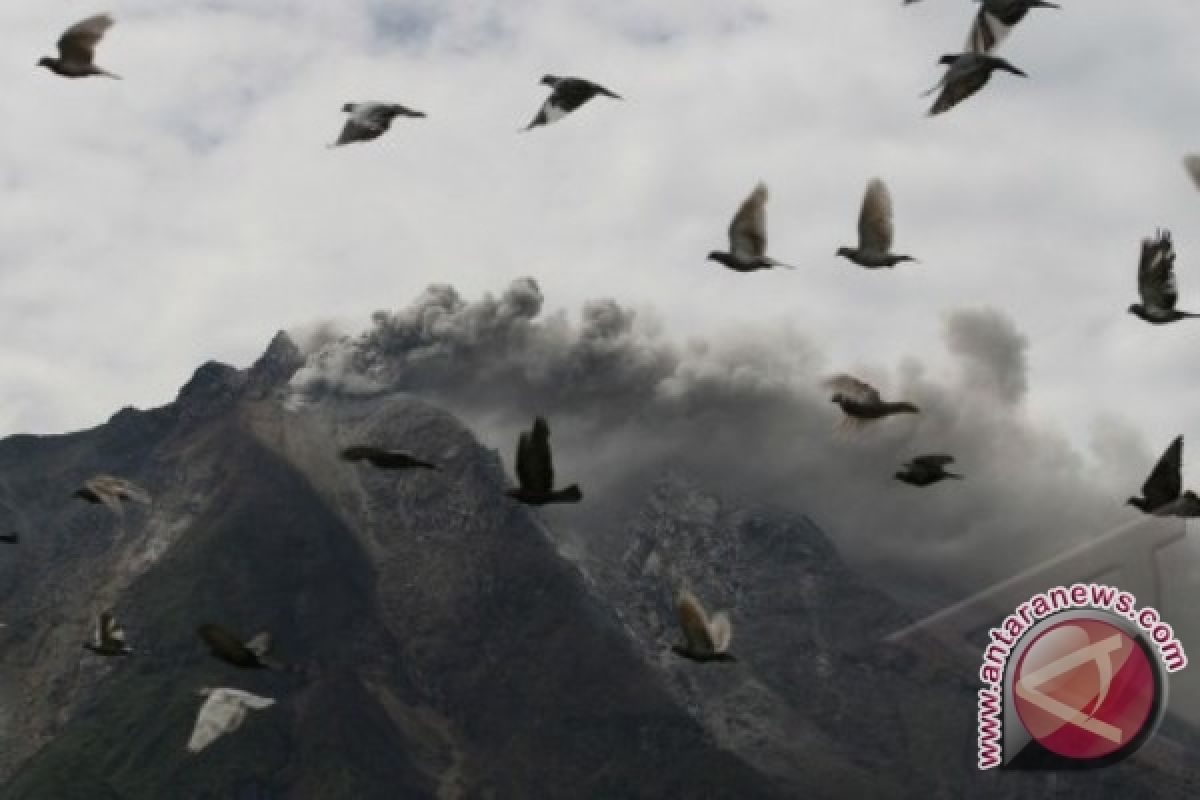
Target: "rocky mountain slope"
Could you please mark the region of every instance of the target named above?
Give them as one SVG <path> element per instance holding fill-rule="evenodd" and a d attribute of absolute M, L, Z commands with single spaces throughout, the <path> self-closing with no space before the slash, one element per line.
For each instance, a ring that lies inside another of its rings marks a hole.
<path fill-rule="evenodd" d="M 646 501 L 606 535 L 572 537 L 572 548 L 584 542 L 579 558 L 598 593 L 617 609 L 648 657 L 670 677 L 675 695 L 698 715 L 720 744 L 784 786 L 789 796 L 809 796 L 815 776 L 833 765 L 877 778 L 872 797 L 923 798 L 1128 798 L 1191 797 L 1200 789 L 1200 771 L 1186 754 L 1200 745 L 1195 731 L 1174 719 L 1136 756 L 1111 768 L 1068 775 L 1028 773 L 980 773 L 976 767 L 975 715 L 978 665 L 930 640 L 916 650 L 887 645 L 882 638 L 912 621 L 907 612 L 847 568 L 821 530 L 808 518 L 708 491 L 683 474 L 668 474 L 648 491 Z M 676 634 L 669 588 L 685 582 L 714 608 L 734 609 L 734 650 L 742 660 L 727 672 L 689 670 L 660 646 Z M 839 797 L 858 797 L 846 787 Z"/>
<path fill-rule="evenodd" d="M 1198 786 L 1177 739 L 1161 737 L 1128 765 L 1082 776 L 978 775 L 972 768 L 973 675 L 926 655 L 881 651 L 877 640 L 908 618 L 903 610 L 854 576 L 811 522 L 720 495 L 676 473 L 647 486 L 644 502 L 595 530 L 581 552 L 556 532 L 573 510 L 532 511 L 505 499 L 502 462 L 455 419 L 417 398 L 396 393 L 354 398 L 331 394 L 294 409 L 284 402 L 285 384 L 302 357 L 282 334 L 251 369 L 203 365 L 171 405 L 150 411 L 123 410 L 97 429 L 61 436 L 14 436 L 0 442 L 0 504 L 23 541 L 0 556 L 0 795 L 6 798 L 265 798 L 540 797 L 1191 797 Z M 674 658 L 670 592 L 683 579 L 713 606 L 734 609 L 736 665 L 700 665 Z M 184 751 L 204 686 L 235 686 L 279 701 L 197 756 Z M 213 620 L 245 635 L 270 630 L 287 672 L 243 672 L 209 658 L 194 629 Z M 69 496 L 85 478 L 103 472 L 129 477 L 154 494 L 152 507 L 129 507 L 121 518 Z M 363 441 L 404 447 L 443 466 L 439 472 L 388 473 L 342 462 L 339 449 Z M 102 660 L 81 649 L 97 611 L 112 607 L 138 653 L 126 659 Z"/>

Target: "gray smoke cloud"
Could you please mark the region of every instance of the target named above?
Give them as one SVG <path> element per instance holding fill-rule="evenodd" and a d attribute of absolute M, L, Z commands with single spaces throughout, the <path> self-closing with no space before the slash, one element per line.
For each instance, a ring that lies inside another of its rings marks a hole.
<path fill-rule="evenodd" d="M 544 299 L 534 279 L 521 278 L 499 294 L 468 303 L 451 286 L 432 286 L 409 307 L 394 313 L 377 312 L 367 332 L 326 342 L 291 380 L 295 399 L 331 392 L 404 391 L 420 395 L 460 416 L 510 462 L 517 434 L 539 413 L 549 419 L 559 479 L 582 485 L 587 502 L 570 512 L 552 511 L 554 526 L 588 554 L 615 558 L 620 545 L 604 534 L 635 509 L 650 484 L 667 469 L 682 470 L 723 494 L 806 513 L 827 531 L 850 561 L 912 601 L 968 594 L 1135 516 L 1122 502 L 1139 485 L 1153 462 L 1133 428 L 1110 418 L 1097 425 L 1091 453 L 1079 452 L 1055 426 L 1032 419 L 1026 408 L 1028 341 L 1002 312 L 988 308 L 955 311 L 945 321 L 942 345 L 952 358 L 935 376 L 923 360 L 911 358 L 897 365 L 829 365 L 816 341 L 787 326 L 762 324 L 714 334 L 705 341 L 675 342 L 649 318 L 608 299 L 589 302 L 576 323 L 561 312 L 543 314 Z M 892 398 L 914 401 L 922 414 L 889 419 L 854 437 L 838 430 L 840 413 L 821 384 L 830 374 L 848 367 Z M 892 479 L 901 462 L 926 451 L 953 453 L 966 480 L 919 490 Z"/>
<path fill-rule="evenodd" d="M 986 393 L 1008 404 L 1016 404 L 1024 398 L 1028 389 L 1026 354 L 1029 342 L 1019 332 L 1011 320 L 995 309 L 984 308 L 977 310 L 963 310 L 951 314 L 946 323 L 946 344 L 951 353 L 960 356 L 965 367 L 965 374 L 971 384 L 984 387 Z"/>

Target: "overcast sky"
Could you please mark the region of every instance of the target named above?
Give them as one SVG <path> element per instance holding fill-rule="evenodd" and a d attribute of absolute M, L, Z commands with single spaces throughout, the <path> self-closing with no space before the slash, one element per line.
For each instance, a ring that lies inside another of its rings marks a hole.
<path fill-rule="evenodd" d="M 405 307 L 430 283 L 451 283 L 467 297 L 504 290 L 517 275 L 536 276 L 550 309 L 577 314 L 586 299 L 610 296 L 659 320 L 670 336 L 715 338 L 742 325 L 791 327 L 821 345 L 832 369 L 891 371 L 910 355 L 935 368 L 949 358 L 940 340 L 949 312 L 988 305 L 1003 311 L 1029 340 L 1029 413 L 1064 431 L 1086 452 L 1096 421 L 1124 420 L 1158 453 L 1177 432 L 1193 435 L 1189 471 L 1199 484 L 1200 322 L 1155 329 L 1131 316 L 1139 240 L 1163 225 L 1175 232 L 1183 307 L 1200 310 L 1200 198 L 1180 167 L 1181 155 L 1200 148 L 1200 106 L 1194 102 L 1194 0 L 1067 2 L 1065 10 L 1033 12 L 1000 50 L 1031 78 L 998 74 L 983 92 L 939 119 L 924 116 L 939 54 L 960 50 L 975 5 L 964 0 L 818 2 L 713 0 L 478 0 L 382 2 L 128 0 L 109 7 L 119 22 L 101 45 L 97 62 L 126 79 L 66 81 L 33 66 L 68 24 L 102 8 L 80 3 L 0 3 L 3 138 L 0 143 L 0 366 L 0 432 L 58 432 L 97 425 L 120 407 L 164 404 L 204 359 L 251 363 L 276 330 L 331 319 L 349 332 L 367 327 L 372 311 Z M 770 250 L 801 269 L 741 276 L 703 259 L 724 244 L 729 216 L 759 178 L 769 183 Z M 889 182 L 896 203 L 897 249 L 922 259 L 891 272 L 866 272 L 833 255 L 852 241 L 863 187 L 876 174 Z M 546 95 L 538 80 L 545 73 L 584 75 L 627 97 L 625 103 L 599 98 L 554 126 L 518 135 Z M 342 124 L 341 104 L 357 100 L 393 100 L 428 112 L 427 120 L 401 120 L 378 142 L 327 151 Z"/>

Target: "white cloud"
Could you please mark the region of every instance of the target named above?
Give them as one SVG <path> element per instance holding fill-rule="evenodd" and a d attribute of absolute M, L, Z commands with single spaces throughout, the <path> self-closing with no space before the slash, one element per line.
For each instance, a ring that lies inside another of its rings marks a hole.
<path fill-rule="evenodd" d="M 1178 164 L 1200 126 L 1190 95 L 1192 7 L 1181 0 L 1163 0 L 1144 10 L 1109 0 L 1032 13 L 1007 41 L 1003 53 L 1032 77 L 997 75 L 984 92 L 942 118 L 926 119 L 920 92 L 937 80 L 936 57 L 962 43 L 973 7 L 967 2 L 798 4 L 783 2 L 416 2 L 141 2 L 114 7 L 118 23 L 100 49 L 99 62 L 127 79 L 64 81 L 32 66 L 65 26 L 95 8 L 5 3 L 0 16 L 9 43 L 0 54 L 6 132 L 0 148 L 0 307 L 1 421 L 8 431 L 55 431 L 96 424 L 121 405 L 166 403 L 193 368 L 209 357 L 245 365 L 279 328 L 330 318 L 364 326 L 372 310 L 401 307 L 431 282 L 449 282 L 468 295 L 502 289 L 515 275 L 536 275 L 552 307 L 576 308 L 597 295 L 655 308 L 665 327 L 682 338 L 730 324 L 784 322 L 823 342 L 835 365 L 892 364 L 913 353 L 937 361 L 942 317 L 952 309 L 986 304 L 1006 310 L 1030 340 L 1031 408 L 1064 424 L 1082 444 L 1095 417 L 1132 419 L 1155 449 L 1189 427 L 1200 390 L 1192 369 L 1200 325 L 1153 329 L 1130 317 L 1138 240 L 1159 225 L 1175 227 L 1184 306 L 1200 307 L 1200 229 L 1190 229 L 1200 202 Z M 722 242 L 730 213 L 760 176 L 772 186 L 769 214 L 773 252 L 802 266 L 797 273 L 735 275 L 703 259 Z M 876 173 L 889 181 L 897 204 L 897 246 L 924 262 L 886 274 L 865 273 L 832 256 L 851 237 L 863 186 Z M 340 105 L 351 99 L 393 99 L 429 112 L 369 145 L 326 151 L 341 124 Z M 545 95 L 537 80 L 546 72 L 586 75 L 627 97 L 625 103 L 600 98 L 553 127 L 518 135 Z"/>

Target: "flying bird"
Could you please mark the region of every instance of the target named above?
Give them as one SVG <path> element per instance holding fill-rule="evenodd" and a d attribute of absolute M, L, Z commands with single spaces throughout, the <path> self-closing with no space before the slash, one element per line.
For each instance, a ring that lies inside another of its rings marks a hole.
<path fill-rule="evenodd" d="M 1041 0 L 982 0 L 981 7 L 977 13 L 968 36 L 966 48 L 970 51 L 978 53 L 987 53 L 994 49 L 1008 34 L 1033 8 L 1061 8 L 1058 4 Z"/>
<path fill-rule="evenodd" d="M 765 184 L 760 182 L 743 202 L 732 219 L 728 232 L 730 253 L 711 251 L 707 258 L 718 262 L 735 271 L 746 272 L 777 267 L 793 269 L 791 265 L 782 263 L 766 255 L 767 241 L 765 206 L 768 198 L 768 190 Z"/>
<path fill-rule="evenodd" d="M 959 54 L 948 54 L 941 57 L 939 63 L 948 66 L 947 70 L 940 82 L 924 94 L 928 95 L 940 89 L 941 91 L 928 113 L 931 117 L 949 110 L 984 87 L 996 69 L 1027 78 L 1025 73 L 1002 58 L 980 53 L 967 52 Z"/>
<path fill-rule="evenodd" d="M 715 612 L 710 618 L 698 599 L 687 590 L 682 590 L 677 598 L 676 609 L 680 626 L 684 636 L 684 643 L 671 646 L 677 655 L 699 662 L 731 662 L 737 660 L 728 652 L 732 639 L 732 624 L 729 614 L 724 611 Z"/>
<path fill-rule="evenodd" d="M 506 490 L 507 495 L 523 503 L 538 506 L 553 503 L 576 503 L 582 500 L 582 491 L 574 484 L 562 489 L 554 489 L 554 471 L 549 439 L 549 428 L 544 418 L 536 417 L 531 431 L 520 433 L 516 456 L 516 470 L 519 488 Z"/>
<path fill-rule="evenodd" d="M 884 402 L 878 390 L 866 383 L 846 374 L 839 374 L 826 381 L 825 386 L 834 391 L 831 400 L 841 408 L 845 415 L 844 423 L 853 428 L 861 427 L 871 422 L 894 414 L 905 413 L 919 413 L 918 407 L 908 402 Z"/>
<path fill-rule="evenodd" d="M 111 611 L 105 611 L 98 618 L 92 640 L 84 643 L 83 647 L 97 654 L 104 656 L 119 656 L 130 655 L 133 651 L 127 645 L 124 631 L 117 623 Z"/>
<path fill-rule="evenodd" d="M 11 544 L 17 544 L 20 540 L 19 534 L 15 532 L 8 534 L 0 535 L 0 542 Z"/>
<path fill-rule="evenodd" d="M 1127 311 L 1151 324 L 1165 324 L 1188 318 L 1200 318 L 1200 314 L 1176 310 L 1178 292 L 1174 268 L 1175 254 L 1169 230 L 1158 230 L 1154 238 L 1143 239 L 1138 271 L 1138 288 L 1142 302 L 1130 305 Z"/>
<path fill-rule="evenodd" d="M 148 504 L 152 501 L 149 493 L 135 484 L 125 479 L 107 475 L 98 475 L 84 482 L 83 486 L 75 491 L 72 495 L 93 504 L 102 504 L 120 516 L 123 511 L 122 502 L 127 501 Z"/>
<path fill-rule="evenodd" d="M 439 469 L 436 465 L 416 458 L 402 451 L 384 449 L 371 446 L 359 445 L 346 448 L 341 454 L 343 459 L 351 462 L 366 461 L 378 468 L 391 470 L 417 468 L 434 470 Z"/>
<path fill-rule="evenodd" d="M 393 119 L 399 116 L 418 118 L 426 117 L 425 113 L 413 110 L 398 104 L 368 103 L 346 103 L 342 109 L 344 113 L 350 114 L 337 141 L 327 146 L 332 148 L 351 143 L 374 140 L 389 130 Z"/>
<path fill-rule="evenodd" d="M 946 479 L 963 479 L 962 475 L 947 471 L 946 467 L 955 461 L 953 456 L 940 454 L 919 455 L 906 463 L 895 475 L 895 479 L 914 486 L 923 487 L 928 486 Z"/>
<path fill-rule="evenodd" d="M 261 632 L 245 643 L 236 635 L 218 625 L 212 624 L 199 625 L 197 632 L 209 647 L 213 656 L 232 665 L 243 668 L 257 668 L 278 669 L 279 665 L 268 657 L 271 645 L 269 633 Z"/>
<path fill-rule="evenodd" d="M 1182 491 L 1182 467 L 1183 435 L 1175 438 L 1160 458 L 1142 487 L 1142 497 L 1130 497 L 1126 502 L 1144 513 L 1159 516 L 1200 517 L 1200 498 L 1192 490 Z"/>
<path fill-rule="evenodd" d="M 840 247 L 836 254 L 866 268 L 890 268 L 901 262 L 917 260 L 908 255 L 897 255 L 890 252 L 894 236 L 893 219 L 893 206 L 889 190 L 882 180 L 875 178 L 870 181 L 865 192 L 858 221 L 858 248 Z"/>
<path fill-rule="evenodd" d="M 1189 176 L 1193 182 L 1196 188 L 1200 189 L 1200 154 L 1189 154 L 1183 158 L 1183 164 Z"/>
<path fill-rule="evenodd" d="M 197 691 L 198 695 L 207 698 L 200 708 L 194 729 L 187 745 L 187 751 L 194 753 L 198 753 L 219 737 L 237 730 L 245 720 L 248 710 L 263 710 L 275 704 L 274 698 L 262 697 L 242 690 L 227 688 L 202 688 Z"/>
<path fill-rule="evenodd" d="M 522 131 L 526 131 L 555 122 L 580 107 L 598 94 L 618 100 L 624 99 L 607 89 L 588 80 L 576 77 L 560 77 L 546 74 L 541 80 L 541 84 L 552 87 L 551 93 L 533 119 Z"/>
<path fill-rule="evenodd" d="M 58 41 L 57 46 L 59 57 L 42 57 L 36 66 L 44 67 L 61 76 L 72 78 L 78 78 L 98 75 L 116 79 L 120 77 L 94 64 L 95 49 L 104 35 L 116 22 L 109 13 L 102 13 L 87 18 L 73 25 L 64 32 Z"/>

